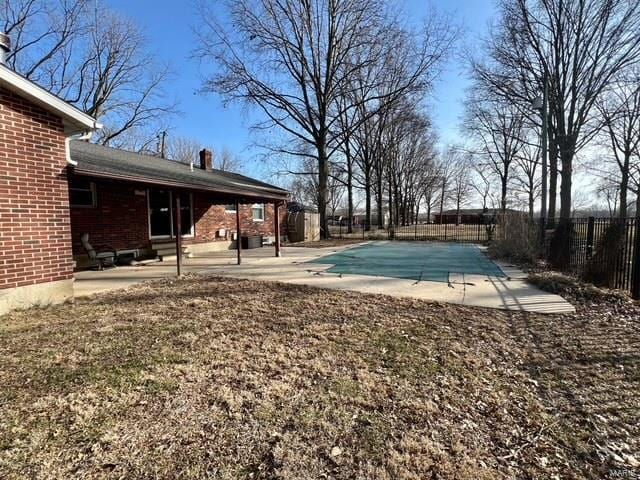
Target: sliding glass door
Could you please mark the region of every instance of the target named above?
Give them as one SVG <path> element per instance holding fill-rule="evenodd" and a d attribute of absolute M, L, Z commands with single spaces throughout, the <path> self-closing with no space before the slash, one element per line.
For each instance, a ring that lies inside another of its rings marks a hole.
<path fill-rule="evenodd" d="M 175 204 L 173 192 L 167 190 L 155 189 L 148 189 L 148 198 L 149 232 L 151 239 L 168 238 L 174 237 L 177 230 L 175 220 Z M 183 236 L 193 236 L 193 218 L 192 195 L 188 193 L 180 193 L 181 215 L 181 228 Z"/>

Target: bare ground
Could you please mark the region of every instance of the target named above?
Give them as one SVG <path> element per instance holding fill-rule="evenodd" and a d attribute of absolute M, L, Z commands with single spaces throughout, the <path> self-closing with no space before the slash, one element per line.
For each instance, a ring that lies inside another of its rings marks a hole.
<path fill-rule="evenodd" d="M 184 280 L 156 282 L 62 306 L 11 314 L 0 321 L 0 478 L 197 478 L 370 479 L 617 478 L 637 474 L 640 444 L 640 355 L 639 308 L 625 301 L 582 303 L 576 315 L 546 316 L 472 308 L 279 284 L 190 276 Z"/>

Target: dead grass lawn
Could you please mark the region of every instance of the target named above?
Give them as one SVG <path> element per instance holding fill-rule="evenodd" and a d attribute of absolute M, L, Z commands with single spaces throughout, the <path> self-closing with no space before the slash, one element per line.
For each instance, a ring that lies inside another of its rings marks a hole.
<path fill-rule="evenodd" d="M 0 478 L 157 478 L 408 479 L 607 478 L 617 469 L 631 472 L 638 460 L 640 408 L 639 317 L 637 307 L 592 305 L 575 316 L 538 316 L 314 289 L 307 287 L 216 278 L 190 277 L 180 281 L 161 281 L 52 308 L 15 313 L 0 320 Z"/>

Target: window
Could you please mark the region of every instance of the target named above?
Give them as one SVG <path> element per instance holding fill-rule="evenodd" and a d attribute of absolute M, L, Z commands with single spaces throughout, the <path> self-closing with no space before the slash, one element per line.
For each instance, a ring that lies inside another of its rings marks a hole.
<path fill-rule="evenodd" d="M 91 208 L 96 206 L 96 188 L 95 183 L 87 180 L 72 178 L 69 181 L 69 187 L 70 207 L 76 207 Z"/>
<path fill-rule="evenodd" d="M 170 237 L 172 233 L 171 193 L 168 191 L 154 189 L 149 191 L 149 213 L 150 237 Z"/>
<path fill-rule="evenodd" d="M 188 236 L 193 234 L 192 227 L 192 213 L 191 198 L 191 194 L 187 193 L 181 193 L 180 196 L 181 228 L 181 232 L 183 236 Z"/>
<path fill-rule="evenodd" d="M 229 213 L 236 213 L 236 207 L 235 203 L 231 203 L 233 204 L 226 204 L 225 207 L 225 211 Z"/>
<path fill-rule="evenodd" d="M 253 221 L 261 222 L 264 221 L 264 204 L 253 204 L 252 207 L 252 211 Z"/>
<path fill-rule="evenodd" d="M 175 202 L 173 193 L 167 190 L 149 189 L 148 196 L 149 232 L 151 238 L 167 238 L 174 237 L 177 230 L 175 221 L 176 217 L 175 210 Z M 190 193 L 180 193 L 181 232 L 183 236 L 193 236 L 193 220 L 192 197 Z"/>

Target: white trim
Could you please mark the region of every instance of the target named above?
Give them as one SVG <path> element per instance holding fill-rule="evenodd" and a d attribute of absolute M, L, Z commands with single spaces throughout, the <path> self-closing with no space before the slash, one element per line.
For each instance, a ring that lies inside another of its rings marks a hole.
<path fill-rule="evenodd" d="M 102 126 L 93 118 L 25 78 L 21 76 L 6 66 L 0 64 L 0 85 L 25 97 L 34 103 L 61 116 L 65 121 L 65 127 L 69 127 L 67 133 L 72 134 L 102 128 Z"/>
<path fill-rule="evenodd" d="M 169 210 L 170 216 L 170 235 L 159 235 L 155 236 L 151 235 L 150 202 L 149 193 L 152 188 L 146 188 L 147 206 L 148 235 L 150 240 L 167 240 L 175 238 L 173 212 L 174 203 L 173 202 L 173 190 L 168 190 L 170 204 Z M 188 234 L 183 233 L 182 238 L 195 238 L 194 211 L 193 194 L 189 192 L 190 200 L 190 217 L 191 229 Z M 156 188 L 156 190 L 166 190 L 168 189 L 160 189 Z"/>
<path fill-rule="evenodd" d="M 65 140 L 65 151 L 67 164 L 74 166 L 74 167 L 78 165 L 76 161 L 75 161 L 71 158 L 70 145 L 71 137 L 66 137 Z"/>

